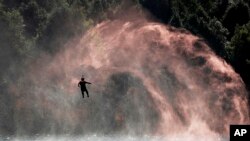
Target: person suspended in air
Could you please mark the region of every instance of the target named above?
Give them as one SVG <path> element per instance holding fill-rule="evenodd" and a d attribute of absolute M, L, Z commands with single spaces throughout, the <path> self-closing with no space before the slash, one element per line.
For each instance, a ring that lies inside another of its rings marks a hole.
<path fill-rule="evenodd" d="M 86 87 L 86 84 L 92 84 L 89 82 L 85 81 L 83 77 L 82 77 L 80 82 L 78 83 L 78 87 L 82 88 L 81 89 L 82 95 L 84 99 L 84 92 L 86 92 L 88 98 L 89 96 L 89 95 L 88 91 Z"/>

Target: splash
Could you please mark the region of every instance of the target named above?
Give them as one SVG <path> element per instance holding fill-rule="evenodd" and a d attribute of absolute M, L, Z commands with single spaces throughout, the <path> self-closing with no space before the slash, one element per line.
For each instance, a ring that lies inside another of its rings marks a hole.
<path fill-rule="evenodd" d="M 190 140 L 198 140 L 206 138 L 213 141 L 228 137 L 229 124 L 244 124 L 249 123 L 249 116 L 246 97 L 247 93 L 241 79 L 225 61 L 215 55 L 205 43 L 199 38 L 182 29 L 178 29 L 168 26 L 143 20 L 127 21 L 115 20 L 100 23 L 87 32 L 80 40 L 70 43 L 53 58 L 46 56 L 37 60 L 29 70 L 29 74 L 23 79 L 25 86 L 17 90 L 11 88 L 17 97 L 22 93 L 23 97 L 17 100 L 16 109 L 16 119 L 23 119 L 17 122 L 17 133 L 21 134 L 34 133 L 45 133 L 90 134 L 95 133 L 108 134 L 164 136 L 169 139 Z M 90 99 L 82 99 L 77 84 L 83 72 L 87 81 L 94 83 L 89 86 Z M 37 124 L 42 128 L 36 130 Z M 33 99 L 27 104 L 27 99 Z M 25 114 L 27 118 L 22 118 Z"/>

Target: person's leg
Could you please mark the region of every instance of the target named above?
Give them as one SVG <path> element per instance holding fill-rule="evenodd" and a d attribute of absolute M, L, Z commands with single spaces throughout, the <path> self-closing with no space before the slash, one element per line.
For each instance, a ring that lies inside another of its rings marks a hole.
<path fill-rule="evenodd" d="M 86 92 L 88 98 L 89 96 L 89 94 L 87 89 L 85 90 Z"/>
<path fill-rule="evenodd" d="M 83 99 L 84 97 L 84 90 L 81 90 L 82 94 Z"/>

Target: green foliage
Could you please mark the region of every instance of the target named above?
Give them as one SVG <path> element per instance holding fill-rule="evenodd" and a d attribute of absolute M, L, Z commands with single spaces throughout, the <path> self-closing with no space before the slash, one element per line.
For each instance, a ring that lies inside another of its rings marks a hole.
<path fill-rule="evenodd" d="M 250 83 L 250 73 L 249 75 L 250 69 L 250 30 L 250 20 L 248 23 L 242 26 L 237 26 L 235 32 L 234 36 L 232 37 L 230 46 L 231 48 L 230 52 L 232 55 L 231 61 L 232 61 L 237 71 L 241 73 L 241 77 L 242 76 L 244 81 L 248 84 Z"/>
<path fill-rule="evenodd" d="M 20 49 L 20 52 L 26 53 L 32 56 L 27 50 L 29 49 L 32 53 L 32 47 L 38 47 L 44 50 L 44 51 L 52 53 L 55 52 L 62 47 L 64 43 L 75 36 L 80 35 L 97 22 L 103 20 L 107 17 L 107 11 L 116 12 L 118 5 L 123 1 L 119 0 L 107 0 L 103 1 L 99 0 L 1 0 L 0 6 L 3 20 L 7 20 L 11 24 L 9 30 L 14 31 L 13 35 L 3 35 L 3 37 L 11 40 L 14 36 L 15 42 L 9 42 L 15 44 L 14 46 Z M 5 33 L 11 34 L 13 32 L 7 31 Z M 5 45 L 8 46 L 13 46 L 11 45 Z"/>
<path fill-rule="evenodd" d="M 250 58 L 250 22 L 248 22 L 248 23 L 242 26 L 237 26 L 235 33 L 231 40 L 231 45 L 233 49 L 234 55 L 234 60 L 237 61 L 242 61 L 242 63 L 247 64 L 247 60 L 249 60 Z"/>
<path fill-rule="evenodd" d="M 240 25 L 246 24 L 250 19 L 250 11 L 249 6 L 245 3 L 241 1 L 240 2 L 234 3 L 229 6 L 228 7 L 225 12 L 222 19 L 223 24 L 230 32 L 229 37 L 232 37 L 234 33 L 235 28 L 237 24 Z"/>
<path fill-rule="evenodd" d="M 23 3 L 21 3 L 21 5 L 19 8 L 20 12 L 21 12 L 24 19 L 25 28 L 26 34 L 26 36 L 30 37 L 34 37 L 39 36 L 40 32 L 43 30 L 46 25 L 46 23 L 48 19 L 48 14 L 45 8 L 40 7 L 36 1 L 29 1 L 27 4 Z"/>
<path fill-rule="evenodd" d="M 0 38 L 1 43 L 0 47 L 0 49 L 6 51 L 1 53 L 0 58 L 1 59 L 5 57 L 9 58 L 12 55 L 16 57 L 20 57 L 20 59 L 23 59 L 24 56 L 28 54 L 25 54 L 30 51 L 32 47 L 32 39 L 29 39 L 24 36 L 24 25 L 23 18 L 18 10 L 7 11 L 3 11 L 3 9 L 0 13 L 0 25 L 2 29 L 1 31 Z"/>

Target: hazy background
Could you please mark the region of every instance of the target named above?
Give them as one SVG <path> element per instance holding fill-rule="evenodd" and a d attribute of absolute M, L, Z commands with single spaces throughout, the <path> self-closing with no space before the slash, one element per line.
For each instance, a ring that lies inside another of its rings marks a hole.
<path fill-rule="evenodd" d="M 249 87 L 249 40 L 249 3 L 235 0 L 208 1 L 158 0 L 124 1 L 120 0 L 93 1 L 75 0 L 0 0 L 0 26 L 1 30 L 0 37 L 1 46 L 0 59 L 0 114 L 0 133 L 4 136 L 15 135 L 60 134 L 83 135 L 95 133 L 108 134 L 154 134 L 163 131 L 165 126 L 162 113 L 166 112 L 169 116 L 177 117 L 174 125 L 168 127 L 188 128 L 192 124 L 192 114 L 184 113 L 190 109 L 189 113 L 198 113 L 198 119 L 204 120 L 204 129 L 209 129 L 203 133 L 209 132 L 222 133 L 226 130 L 225 126 L 232 122 L 249 123 L 249 118 L 246 99 L 248 93 L 245 88 L 245 84 Z M 92 98 L 82 101 L 79 89 L 76 86 L 82 73 L 86 76 L 87 81 L 94 82 L 89 88 Z M 202 37 L 215 53 L 225 59 L 217 61 L 209 60 L 210 56 L 215 56 L 203 42 L 190 34 L 192 33 Z M 206 113 L 200 113 L 201 109 L 187 106 L 185 110 L 185 104 L 209 109 L 217 105 L 217 110 Z M 162 97 L 167 97 L 163 102 L 163 107 L 168 107 L 170 112 L 157 104 L 159 99 L 154 93 L 160 93 Z M 190 30 L 189 34 L 185 29 L 179 30 L 158 24 L 157 31 L 152 21 Z M 198 101 L 203 101 L 207 95 L 209 100 L 202 107 Z M 171 65 L 174 69 L 179 63 L 184 71 L 172 70 Z M 226 62 L 230 63 L 241 76 L 240 78 Z M 191 91 L 188 85 L 194 82 L 195 87 Z M 196 51 L 195 47 L 202 48 L 205 46 L 206 50 Z M 199 95 L 197 99 L 192 102 L 194 95 Z M 174 37 L 167 39 L 167 34 Z M 201 77 L 197 78 L 196 74 Z M 105 63 L 106 67 L 102 67 Z"/>

